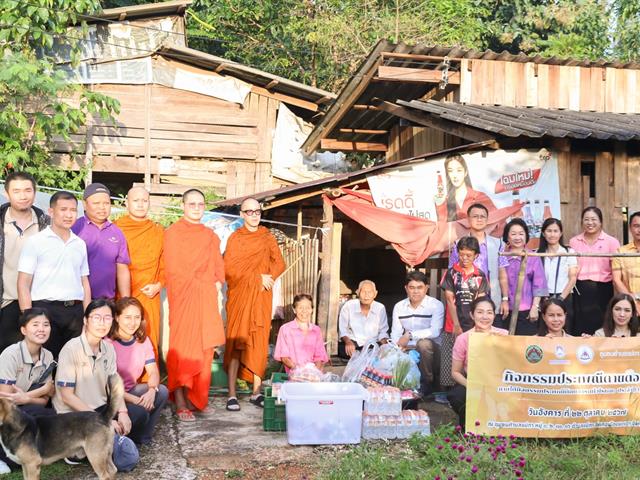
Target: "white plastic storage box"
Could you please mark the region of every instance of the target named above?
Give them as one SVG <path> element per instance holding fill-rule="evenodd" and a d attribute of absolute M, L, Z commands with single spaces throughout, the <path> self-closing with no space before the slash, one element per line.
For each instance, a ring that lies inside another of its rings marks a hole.
<path fill-rule="evenodd" d="M 360 443 L 361 438 L 363 401 L 367 399 L 368 393 L 362 385 L 354 383 L 332 383 L 328 382 L 312 383 L 296 383 L 288 382 L 283 384 L 279 393 L 279 398 L 286 402 L 286 414 L 288 442 L 293 445 L 350 444 Z"/>

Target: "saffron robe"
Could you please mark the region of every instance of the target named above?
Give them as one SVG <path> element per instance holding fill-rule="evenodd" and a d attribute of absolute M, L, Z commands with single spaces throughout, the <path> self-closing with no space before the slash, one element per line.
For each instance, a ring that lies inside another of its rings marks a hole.
<path fill-rule="evenodd" d="M 220 251 L 220 241 L 217 235 L 210 229 L 201 224 L 194 224 L 181 219 L 165 231 L 164 244 L 164 259 L 167 295 L 169 303 L 169 350 L 167 356 L 168 388 L 171 393 L 181 387 L 186 387 L 188 400 L 199 410 L 204 409 L 208 402 L 208 396 L 211 377 L 211 365 L 215 347 L 224 344 L 225 340 L 223 325 L 218 306 L 218 294 L 216 282 L 223 283 L 225 279 L 224 264 Z"/>
<path fill-rule="evenodd" d="M 228 371 L 229 363 L 234 357 L 240 360 L 238 377 L 249 382 L 253 382 L 253 376 L 263 377 L 266 367 L 268 351 L 268 344 L 272 315 L 272 290 L 263 289 L 261 274 L 270 274 L 274 280 L 285 271 L 285 264 L 275 238 L 265 227 L 259 226 L 257 232 L 251 232 L 245 227 L 238 229 L 229 237 L 224 257 L 227 286 L 227 338 L 224 357 L 224 369 Z"/>
<path fill-rule="evenodd" d="M 126 239 L 131 261 L 129 267 L 131 278 L 131 296 L 139 300 L 143 307 L 147 335 L 151 341 L 157 360 L 160 339 L 161 311 L 161 297 L 160 292 L 151 299 L 141 292 L 141 288 L 149 284 L 154 284 L 159 282 L 164 285 L 164 263 L 162 258 L 164 238 L 164 228 L 151 220 L 136 221 L 127 215 L 118 219 L 114 222 L 122 231 Z"/>

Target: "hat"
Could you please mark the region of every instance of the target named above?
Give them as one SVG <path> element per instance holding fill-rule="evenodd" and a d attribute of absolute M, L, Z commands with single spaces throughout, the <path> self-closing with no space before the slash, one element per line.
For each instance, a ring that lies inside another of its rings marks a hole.
<path fill-rule="evenodd" d="M 115 434 L 114 437 L 114 445 L 112 457 L 114 464 L 117 468 L 117 472 L 128 472 L 134 469 L 139 461 L 139 452 L 134 442 L 128 437 Z"/>
<path fill-rule="evenodd" d="M 92 183 L 85 188 L 83 195 L 83 200 L 87 199 L 91 196 L 98 193 L 105 193 L 110 196 L 110 191 L 106 186 L 101 183 Z"/>

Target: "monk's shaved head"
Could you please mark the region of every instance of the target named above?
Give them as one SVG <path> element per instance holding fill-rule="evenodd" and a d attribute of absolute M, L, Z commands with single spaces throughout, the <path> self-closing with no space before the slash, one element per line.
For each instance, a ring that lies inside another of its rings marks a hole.
<path fill-rule="evenodd" d="M 195 189 L 190 189 L 185 192 L 184 193 L 182 199 L 183 203 L 186 203 L 190 197 L 194 195 L 198 195 L 202 197 L 204 200 L 205 196 L 204 193 L 198 189 L 193 188 Z"/>
<path fill-rule="evenodd" d="M 129 216 L 133 219 L 139 221 L 146 220 L 149 212 L 150 204 L 150 194 L 144 187 L 134 186 L 128 191 L 126 199 L 126 204 Z"/>
<path fill-rule="evenodd" d="M 254 210 L 259 209 L 261 208 L 260 204 L 256 199 L 252 198 L 248 198 L 244 200 L 243 201 L 240 206 L 240 210 Z"/>
<path fill-rule="evenodd" d="M 128 199 L 133 196 L 135 196 L 142 195 L 147 197 L 147 199 L 150 195 L 146 188 L 141 186 L 132 186 L 127 193 L 127 199 Z"/>

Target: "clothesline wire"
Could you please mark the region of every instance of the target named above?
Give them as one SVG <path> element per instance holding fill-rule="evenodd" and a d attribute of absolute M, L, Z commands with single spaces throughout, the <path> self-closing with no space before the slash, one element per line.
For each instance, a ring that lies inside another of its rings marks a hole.
<path fill-rule="evenodd" d="M 181 212 L 181 207 L 175 205 L 163 204 L 157 204 L 156 206 L 177 211 L 173 213 L 158 211 L 152 211 L 153 215 L 167 216 L 176 214 Z M 56 192 L 63 191 L 67 191 L 77 196 L 81 197 L 83 192 L 57 188 L 53 187 L 38 185 L 38 190 L 48 190 Z M 277 225 L 281 225 L 299 228 L 298 224 L 266 219 L 262 219 L 261 222 Z M 240 215 L 218 212 L 209 210 L 209 212 L 215 213 L 218 215 L 230 218 L 241 218 Z M 330 229 L 326 227 L 319 227 L 304 225 L 300 225 L 301 228 L 317 230 L 324 232 Z M 122 202 L 124 198 L 111 196 L 110 199 Z M 115 205 L 114 210 L 119 211 L 125 211 L 125 209 Z M 4 179 L 0 183 L 0 184 L 4 185 Z"/>

